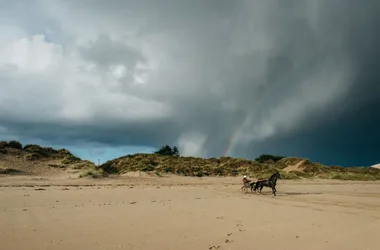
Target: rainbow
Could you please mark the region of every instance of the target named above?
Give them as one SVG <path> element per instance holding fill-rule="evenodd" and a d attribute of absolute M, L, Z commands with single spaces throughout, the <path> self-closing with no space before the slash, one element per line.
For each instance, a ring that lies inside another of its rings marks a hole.
<path fill-rule="evenodd" d="M 247 115 L 242 121 L 232 133 L 232 134 L 228 141 L 227 146 L 224 151 L 223 156 L 229 156 L 234 153 L 233 152 L 233 151 L 238 141 L 239 137 L 239 133 L 248 122 L 249 120 Z"/>
<path fill-rule="evenodd" d="M 232 154 L 234 149 L 234 148 L 238 142 L 239 137 L 239 133 L 243 128 L 243 127 L 247 126 L 250 121 L 249 116 L 248 114 L 237 127 L 237 129 L 233 131 L 232 135 L 231 136 L 228 141 L 227 146 L 224 151 L 223 156 L 228 156 Z M 255 106 L 251 114 L 254 114 L 263 104 L 263 100 L 266 98 L 262 98 L 258 104 L 256 105 Z"/>

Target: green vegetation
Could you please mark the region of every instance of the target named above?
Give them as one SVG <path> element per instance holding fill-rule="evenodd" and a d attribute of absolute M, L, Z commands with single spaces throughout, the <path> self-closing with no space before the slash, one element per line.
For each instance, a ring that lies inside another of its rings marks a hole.
<path fill-rule="evenodd" d="M 75 156 L 70 153 L 71 154 L 67 154 L 65 159 L 61 162 L 64 164 L 73 164 L 81 161 L 81 159 L 80 158 Z"/>
<path fill-rule="evenodd" d="M 50 147 L 42 147 L 38 145 L 30 144 L 23 147 L 22 151 L 30 153 L 25 157 L 29 160 L 33 160 L 46 158 L 59 159 L 63 159 L 61 164 L 67 164 L 67 165 L 76 163 L 81 161 L 81 159 L 75 156 L 69 151 L 65 149 L 63 149 L 57 150 Z"/>
<path fill-rule="evenodd" d="M 31 144 L 26 145 L 23 147 L 21 143 L 13 140 L 14 141 L 0 141 L 0 153 L 4 154 L 8 154 L 10 156 L 14 155 L 17 158 L 22 158 L 27 161 L 32 161 L 36 163 L 40 163 L 45 164 L 50 167 L 56 168 L 60 168 L 85 169 L 95 169 L 95 164 L 91 162 L 86 160 L 82 160 L 78 157 L 74 155 L 69 151 L 65 149 L 61 149 L 57 150 L 50 147 L 43 147 L 39 145 Z"/>
<path fill-rule="evenodd" d="M 24 157 L 23 158 L 28 161 L 46 162 L 46 166 L 65 169 L 68 168 L 84 171 L 80 177 L 91 177 L 95 178 L 107 176 L 109 174 L 118 174 L 135 171 L 151 172 L 157 176 L 162 176 L 165 174 L 173 174 L 177 175 L 198 177 L 211 176 L 238 176 L 247 175 L 253 178 L 268 178 L 276 170 L 280 171 L 283 179 L 307 179 L 312 178 L 367 181 L 372 180 L 380 180 L 380 169 L 365 167 L 358 167 L 346 168 L 338 166 L 327 166 L 304 159 L 264 154 L 254 160 L 226 157 L 208 159 L 193 157 L 181 157 L 177 147 L 164 146 L 152 154 L 139 154 L 129 155 L 105 162 L 98 168 L 90 161 L 82 160 L 74 155 L 69 151 L 65 149 L 58 150 L 48 147 L 42 147 L 38 145 L 27 145 L 23 147 L 21 143 L 17 141 L 0 141 L 0 153 Z"/>
<path fill-rule="evenodd" d="M 113 164 L 113 161 L 108 161 L 106 162 L 99 167 L 105 172 L 111 174 L 115 174 L 119 172 L 118 168 Z M 129 158 L 128 156 L 125 157 Z"/>
<path fill-rule="evenodd" d="M 123 157 L 109 161 L 100 166 L 105 172 L 112 173 L 135 171 L 153 171 L 161 173 L 168 173 L 186 176 L 199 176 L 197 177 L 206 176 L 235 176 L 244 172 L 260 173 L 264 176 L 273 172 L 273 167 L 257 163 L 258 162 L 242 159 L 238 159 L 227 157 L 223 157 L 219 159 L 214 158 L 206 159 L 191 157 L 178 157 L 153 154 L 137 154 L 132 157 L 128 156 Z"/>
<path fill-rule="evenodd" d="M 13 140 L 9 141 L 0 141 L 0 149 L 10 148 L 17 149 L 21 150 L 22 149 L 22 145 L 19 141 Z"/>
<path fill-rule="evenodd" d="M 44 148 L 38 145 L 27 145 L 22 149 L 25 151 L 35 155 L 39 155 L 40 156 L 35 158 L 48 157 L 49 155 L 49 153 L 54 153 L 48 151 L 47 148 Z"/>
<path fill-rule="evenodd" d="M 253 178 L 268 178 L 275 170 L 279 170 L 284 180 L 285 179 L 321 178 L 326 179 L 357 180 L 380 180 L 380 169 L 359 167 L 355 168 L 347 168 L 332 166 L 325 166 L 319 163 L 314 163 L 306 159 L 276 156 L 270 156 L 259 157 L 260 161 L 226 157 L 205 159 L 193 157 L 181 157 L 152 154 L 134 154 L 108 161 L 99 167 L 108 173 L 123 173 L 133 171 L 140 171 L 153 172 L 157 175 L 170 174 L 199 177 L 208 176 L 232 176 L 247 175 Z M 301 162 L 298 170 L 288 171 L 285 168 L 290 165 L 294 165 Z"/>
<path fill-rule="evenodd" d="M 101 170 L 97 170 L 91 169 L 93 170 L 88 170 L 83 173 L 78 177 L 80 178 L 89 177 L 94 178 L 98 178 L 105 177 L 108 175 Z"/>
<path fill-rule="evenodd" d="M 179 151 L 177 147 L 175 146 L 174 145 L 172 149 L 169 145 L 166 145 L 162 147 L 158 150 L 153 153 L 164 156 L 179 156 Z"/>
<path fill-rule="evenodd" d="M 8 147 L 21 150 L 22 148 L 22 144 L 20 142 L 13 140 L 11 141 L 9 141 L 8 146 Z"/>
<path fill-rule="evenodd" d="M 68 165 L 58 164 L 48 164 L 49 167 L 56 168 L 66 168 L 67 166 Z"/>
<path fill-rule="evenodd" d="M 0 149 L 4 149 L 8 146 L 8 142 L 6 141 L 0 141 Z"/>
<path fill-rule="evenodd" d="M 260 163 L 268 162 L 269 161 L 276 162 L 286 157 L 282 156 L 276 156 L 267 154 L 263 154 L 261 155 L 257 158 L 254 160 Z"/>
<path fill-rule="evenodd" d="M 161 173 L 156 171 L 155 174 L 156 176 L 161 177 L 162 176 Z"/>
<path fill-rule="evenodd" d="M 25 157 L 26 160 L 33 161 L 41 159 L 41 155 L 37 153 L 28 153 L 30 154 L 26 154 Z"/>

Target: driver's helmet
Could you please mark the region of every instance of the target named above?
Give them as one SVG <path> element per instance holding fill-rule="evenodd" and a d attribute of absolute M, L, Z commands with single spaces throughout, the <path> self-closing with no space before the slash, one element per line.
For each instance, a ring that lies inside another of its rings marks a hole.
<path fill-rule="evenodd" d="M 247 179 L 247 176 L 242 177 L 245 179 Z"/>

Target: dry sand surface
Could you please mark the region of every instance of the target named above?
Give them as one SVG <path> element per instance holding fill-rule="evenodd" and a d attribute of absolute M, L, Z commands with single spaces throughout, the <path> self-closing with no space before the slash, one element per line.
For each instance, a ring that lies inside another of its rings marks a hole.
<path fill-rule="evenodd" d="M 34 176 L 0 177 L 0 250 L 9 250 L 78 249 L 85 250 L 108 249 L 160 249 L 164 250 L 177 249 L 279 249 L 283 250 L 312 249 L 369 249 L 378 250 L 380 245 L 380 182 L 331 181 L 290 181 L 278 180 L 278 197 L 271 196 L 269 190 L 265 187 L 262 195 L 240 192 L 240 178 L 134 177 L 118 177 L 99 180 L 82 179 L 72 180 L 61 178 L 38 178 Z"/>

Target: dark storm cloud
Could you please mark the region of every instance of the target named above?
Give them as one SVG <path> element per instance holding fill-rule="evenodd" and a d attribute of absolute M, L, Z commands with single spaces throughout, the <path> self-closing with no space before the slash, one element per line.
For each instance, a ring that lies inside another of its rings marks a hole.
<path fill-rule="evenodd" d="M 376 125 L 379 114 L 377 110 L 380 91 L 378 74 L 379 56 L 377 28 L 380 24 L 378 12 L 380 7 L 378 2 L 338 1 L 123 1 L 50 1 L 38 0 L 40 19 L 54 20 L 54 28 L 59 23 L 59 33 L 53 37 L 63 39 L 50 44 L 44 40 L 31 38 L 15 43 L 24 33 L 6 28 L 14 40 L 0 36 L 0 44 L 18 44 L 14 53 L 0 52 L 10 61 L 0 61 L 0 70 L 12 64 L 16 71 L 1 70 L 3 91 L 0 95 L 0 105 L 13 100 L 14 105 L 0 108 L 1 125 L 7 129 L 0 131 L 4 135 L 15 135 L 21 138 L 36 138 L 59 144 L 82 144 L 101 143 L 108 147 L 123 145 L 158 146 L 165 144 L 179 144 L 181 151 L 189 155 L 220 156 L 224 154 L 253 158 L 263 152 L 300 156 L 332 164 L 355 165 L 376 163 L 379 149 L 375 142 L 380 136 Z M 24 88 L 30 82 L 44 97 L 38 97 L 36 91 L 31 94 Z M 42 58 L 40 64 L 31 63 L 37 55 Z"/>
<path fill-rule="evenodd" d="M 380 74 L 378 70 L 380 63 L 380 35 L 377 31 L 380 24 L 380 16 L 377 14 L 380 8 L 380 4 L 376 1 L 359 4 L 353 1 L 349 1 L 342 11 L 331 12 L 335 9 L 330 9 L 330 15 L 326 15 L 325 25 L 338 23 L 341 29 L 336 31 L 342 33 L 342 46 L 348 47 L 347 52 L 353 65 L 354 74 L 352 79 L 352 83 L 345 98 L 336 102 L 317 113 L 311 112 L 293 133 L 285 135 L 282 139 L 280 135 L 270 140 L 265 147 L 257 148 L 257 151 L 276 151 L 284 154 L 299 155 L 330 164 L 341 165 L 371 165 L 380 161 L 380 132 L 378 124 L 380 124 Z"/>
<path fill-rule="evenodd" d="M 161 146 L 160 141 L 164 136 L 169 141 L 175 141 L 176 139 L 175 135 L 179 133 L 179 131 L 168 131 L 164 129 L 171 125 L 167 122 L 155 122 L 156 131 L 152 127 L 147 124 L 134 124 L 123 127 L 118 124 L 84 125 L 56 124 L 57 123 L 34 123 L 4 122 L 3 125 L 8 128 L 5 133 L 28 139 L 35 138 L 55 144 L 60 145 L 76 145 L 86 143 L 100 143 L 109 146 L 117 146 L 130 145 L 141 146 L 150 145 L 154 147 L 157 147 Z"/>

